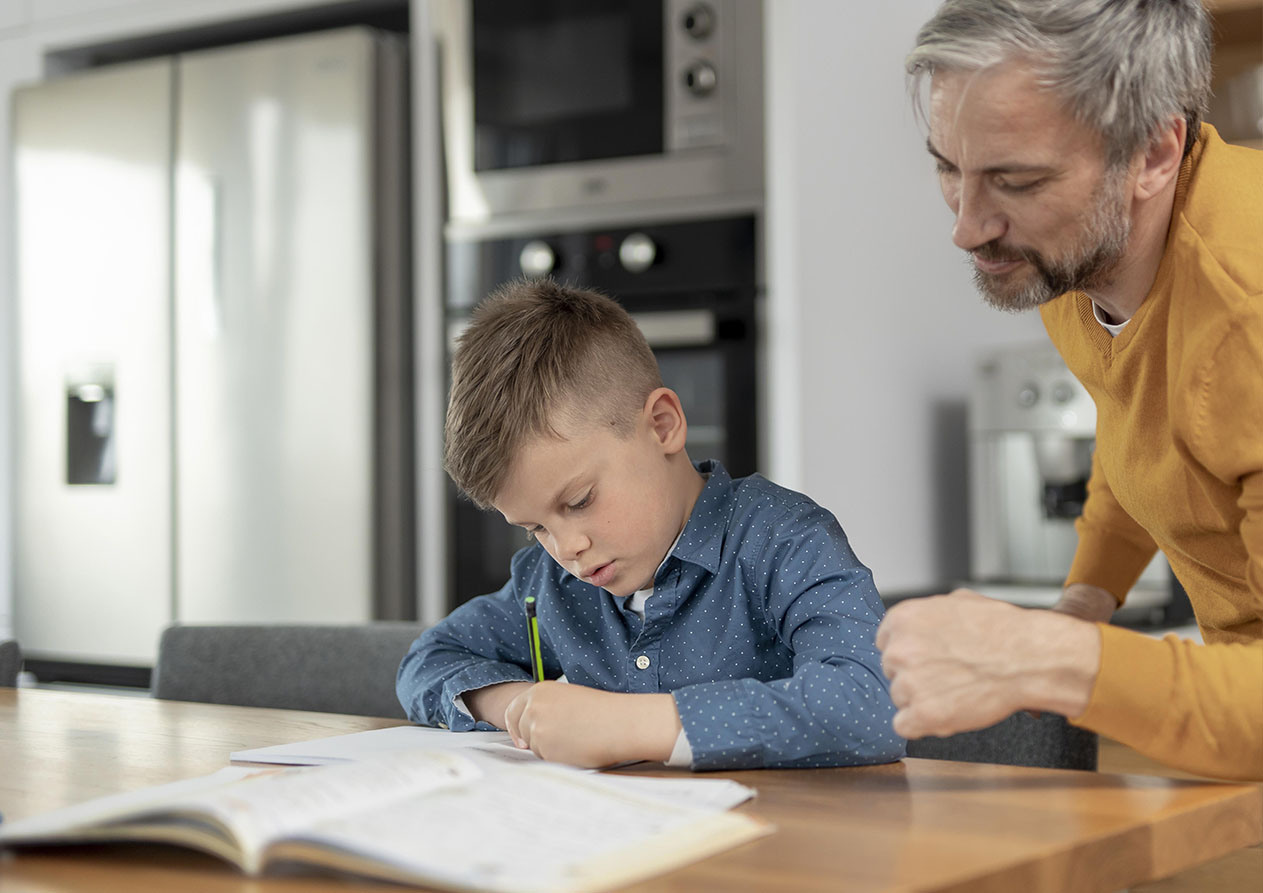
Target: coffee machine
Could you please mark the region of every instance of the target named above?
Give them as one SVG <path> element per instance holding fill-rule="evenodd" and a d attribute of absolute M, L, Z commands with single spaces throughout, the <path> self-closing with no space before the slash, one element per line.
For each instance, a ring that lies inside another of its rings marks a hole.
<path fill-rule="evenodd" d="M 977 366 L 968 412 L 971 585 L 989 595 L 1029 606 L 1047 607 L 1056 601 L 1078 545 L 1074 524 L 1084 505 L 1094 446 L 1096 411 L 1092 398 L 1065 365 L 1055 348 L 1047 343 L 1005 348 L 986 353 Z M 1188 599 L 1177 588 L 1164 557 L 1158 552 L 1130 594 L 1119 618 L 1144 623 L 1180 622 Z"/>

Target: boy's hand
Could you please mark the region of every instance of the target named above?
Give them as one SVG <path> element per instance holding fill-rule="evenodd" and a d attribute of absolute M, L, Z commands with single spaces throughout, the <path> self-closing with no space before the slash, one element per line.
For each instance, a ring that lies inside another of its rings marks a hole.
<path fill-rule="evenodd" d="M 614 693 L 575 684 L 547 681 L 534 684 L 513 699 L 505 711 L 507 729 L 519 747 L 528 748 L 543 759 L 593 768 L 634 760 L 667 761 L 682 727 L 671 694 L 636 694 Z"/>

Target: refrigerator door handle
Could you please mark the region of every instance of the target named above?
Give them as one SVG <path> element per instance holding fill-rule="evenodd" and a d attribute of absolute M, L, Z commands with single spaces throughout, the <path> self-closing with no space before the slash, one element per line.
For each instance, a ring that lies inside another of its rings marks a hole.
<path fill-rule="evenodd" d="M 177 243 L 176 272 L 179 302 L 194 313 L 201 321 L 201 328 L 209 339 L 214 339 L 222 332 L 224 321 L 223 292 L 223 188 L 220 178 L 204 168 L 185 165 L 177 177 L 176 192 Z"/>
<path fill-rule="evenodd" d="M 209 175 L 211 195 L 210 250 L 211 264 L 210 305 L 207 311 L 214 321 L 214 332 L 218 333 L 222 329 L 224 321 L 223 270 L 223 248 L 224 244 L 222 228 L 223 214 L 223 186 L 219 176 Z"/>

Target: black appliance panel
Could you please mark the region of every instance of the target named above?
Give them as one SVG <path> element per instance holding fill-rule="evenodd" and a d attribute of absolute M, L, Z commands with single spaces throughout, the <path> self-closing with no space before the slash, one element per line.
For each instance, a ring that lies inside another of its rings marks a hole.
<path fill-rule="evenodd" d="M 661 153 L 664 147 L 663 6 L 661 0 L 477 0 L 473 3 L 474 139 L 475 171 L 482 171 Z"/>

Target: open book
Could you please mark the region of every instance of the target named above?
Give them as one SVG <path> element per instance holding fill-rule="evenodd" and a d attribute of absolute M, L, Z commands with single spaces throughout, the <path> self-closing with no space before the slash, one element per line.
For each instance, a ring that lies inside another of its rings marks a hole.
<path fill-rule="evenodd" d="M 398 752 L 362 762 L 297 768 L 229 767 L 211 775 L 101 799 L 0 825 L 0 847 L 34 844 L 117 841 L 164 842 L 203 850 L 232 862 L 251 875 L 295 863 L 397 881 L 460 890 L 513 891 L 599 891 L 632 883 L 771 832 L 772 827 L 729 809 L 754 793 L 732 781 L 595 775 L 548 763 L 506 764 L 472 752 L 428 751 Z"/>

